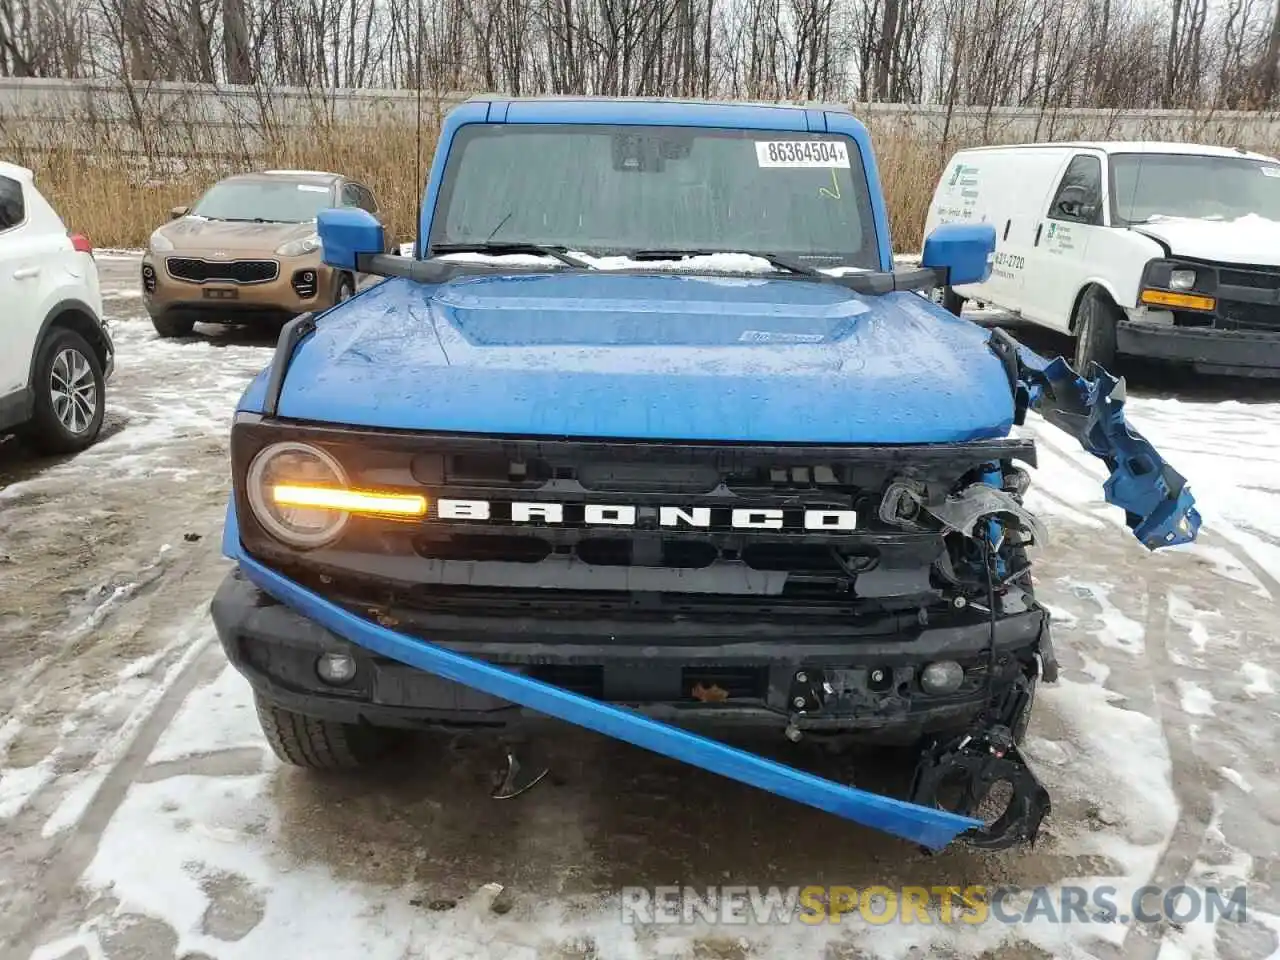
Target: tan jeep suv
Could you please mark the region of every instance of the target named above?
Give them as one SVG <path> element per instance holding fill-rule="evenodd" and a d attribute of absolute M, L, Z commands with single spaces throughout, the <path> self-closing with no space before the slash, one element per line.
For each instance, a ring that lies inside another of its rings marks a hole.
<path fill-rule="evenodd" d="M 140 269 L 144 300 L 158 334 L 167 337 L 188 335 L 196 322 L 278 324 L 298 314 L 329 307 L 355 293 L 358 277 L 323 264 L 315 222 L 320 209 L 343 206 L 360 207 L 382 219 L 372 191 L 362 184 L 333 173 L 287 170 L 235 175 L 214 184 L 192 208 L 174 207 L 172 221 L 153 232 Z"/>

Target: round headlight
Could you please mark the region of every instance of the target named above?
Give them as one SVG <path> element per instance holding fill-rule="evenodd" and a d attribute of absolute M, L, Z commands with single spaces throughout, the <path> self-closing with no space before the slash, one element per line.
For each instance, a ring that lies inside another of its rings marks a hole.
<path fill-rule="evenodd" d="M 322 487 L 346 488 L 347 478 L 338 462 L 326 452 L 311 445 L 297 442 L 279 442 L 266 447 L 256 455 L 250 465 L 246 479 L 246 493 L 255 517 L 269 533 L 286 544 L 301 548 L 314 548 L 333 542 L 341 533 L 350 517 L 345 511 L 290 504 L 277 496 L 277 488 Z"/>
<path fill-rule="evenodd" d="M 1196 278 L 1196 274 L 1195 270 L 1189 269 L 1175 269 L 1171 271 L 1169 285 L 1171 290 L 1177 290 L 1182 291 L 1191 289 L 1195 286 Z"/>

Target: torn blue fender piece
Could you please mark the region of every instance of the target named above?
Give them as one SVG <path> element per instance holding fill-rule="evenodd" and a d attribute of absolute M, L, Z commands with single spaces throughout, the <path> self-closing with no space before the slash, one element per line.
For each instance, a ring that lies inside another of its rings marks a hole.
<path fill-rule="evenodd" d="M 236 550 L 236 557 L 244 574 L 262 590 L 340 636 L 371 651 L 534 710 L 730 778 L 938 851 L 964 832 L 984 826 L 980 820 L 856 789 L 804 772 L 607 703 L 601 702 L 399 633 L 353 614 Z"/>
<path fill-rule="evenodd" d="M 1015 423 L 1023 424 L 1028 407 L 1079 441 L 1084 449 L 1104 462 L 1111 472 L 1103 487 L 1106 501 L 1125 510 L 1126 524 L 1149 550 L 1194 541 L 1202 522 L 1187 482 L 1124 417 L 1125 383 L 1091 362 L 1087 378 L 1074 371 L 1062 357 L 1050 361 L 1025 347 L 1003 330 L 994 329 L 989 344 L 1004 364 L 1015 396 Z"/>

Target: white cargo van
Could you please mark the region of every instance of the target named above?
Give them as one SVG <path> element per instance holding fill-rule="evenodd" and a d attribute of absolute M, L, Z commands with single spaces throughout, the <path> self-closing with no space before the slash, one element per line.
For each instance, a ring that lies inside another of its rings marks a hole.
<path fill-rule="evenodd" d="M 966 299 L 978 300 L 1076 338 L 1075 361 L 1083 373 L 1090 360 L 1109 365 L 1118 353 L 1185 362 L 1205 372 L 1280 377 L 1280 159 L 1240 150 L 1180 143 L 1118 141 L 1013 145 L 962 150 L 953 156 L 942 174 L 929 210 L 925 234 L 948 222 L 989 222 L 995 227 L 997 244 L 988 281 L 943 290 L 944 305 L 959 314 Z"/>

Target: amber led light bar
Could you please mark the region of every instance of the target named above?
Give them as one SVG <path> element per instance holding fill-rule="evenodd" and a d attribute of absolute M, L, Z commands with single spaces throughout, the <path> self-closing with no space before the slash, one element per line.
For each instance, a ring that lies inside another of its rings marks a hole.
<path fill-rule="evenodd" d="M 428 507 L 427 499 L 422 495 L 392 493 L 320 486 L 278 484 L 271 487 L 272 500 L 276 505 L 320 509 L 326 509 L 350 513 L 405 517 L 422 517 L 426 515 Z"/>

